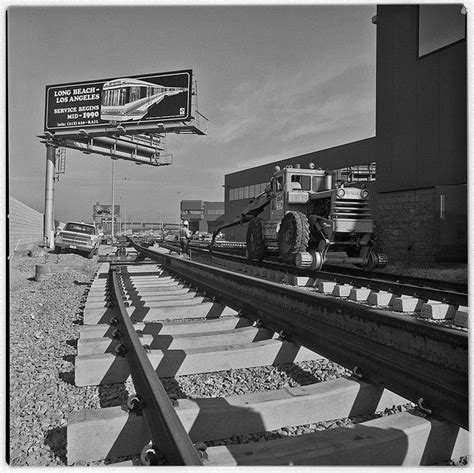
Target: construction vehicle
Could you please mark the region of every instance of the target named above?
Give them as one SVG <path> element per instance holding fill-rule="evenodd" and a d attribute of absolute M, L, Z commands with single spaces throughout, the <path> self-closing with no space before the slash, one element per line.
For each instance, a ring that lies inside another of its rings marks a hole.
<path fill-rule="evenodd" d="M 281 168 L 276 166 L 270 183 L 263 192 L 252 199 L 238 218 L 219 227 L 214 232 L 211 248 L 217 234 L 225 228 L 241 224 L 248 223 L 246 242 L 248 260 L 263 260 L 267 255 L 277 252 L 286 263 L 295 265 L 302 269 L 320 270 L 325 263 L 351 263 L 369 271 L 387 264 L 387 256 L 377 251 L 373 237 L 374 233 L 374 226 L 369 207 L 369 191 L 363 182 L 334 182 L 334 174 L 316 167 L 311 162 L 308 169 L 303 169 L 298 165 Z M 268 206 L 270 206 L 270 219 L 265 220 L 258 216 Z"/>

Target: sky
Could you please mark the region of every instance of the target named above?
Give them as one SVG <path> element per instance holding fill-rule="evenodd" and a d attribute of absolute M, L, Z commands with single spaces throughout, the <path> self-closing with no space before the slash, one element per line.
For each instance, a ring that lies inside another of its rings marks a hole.
<path fill-rule="evenodd" d="M 44 208 L 46 148 L 36 136 L 44 131 L 45 85 L 190 69 L 197 80 L 198 110 L 210 120 L 207 136 L 167 134 L 167 151 L 173 155 L 173 165 L 160 167 L 138 166 L 128 161 L 117 160 L 115 166 L 115 203 L 127 208 L 127 217 L 135 221 L 154 221 L 177 222 L 180 200 L 224 201 L 224 174 L 314 151 L 375 136 L 375 74 L 376 28 L 370 21 L 376 13 L 376 5 L 292 5 L 114 6 L 9 7 L 8 12 L 8 182 L 10 195 L 41 212 Z M 55 219 L 92 221 L 92 207 L 96 202 L 111 204 L 111 158 L 66 149 L 66 170 L 55 186 Z"/>

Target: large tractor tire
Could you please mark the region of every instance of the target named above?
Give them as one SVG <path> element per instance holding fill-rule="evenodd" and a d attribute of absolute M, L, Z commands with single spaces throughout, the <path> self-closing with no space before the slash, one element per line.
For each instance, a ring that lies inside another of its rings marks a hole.
<path fill-rule="evenodd" d="M 302 213 L 298 211 L 291 211 L 286 214 L 281 223 L 278 235 L 278 242 L 279 254 L 286 263 L 291 264 L 295 264 L 296 253 L 307 250 L 310 233 L 308 218 Z"/>
<path fill-rule="evenodd" d="M 266 249 L 263 230 L 264 224 L 263 219 L 259 218 L 253 218 L 249 223 L 247 230 L 246 242 L 247 246 L 247 258 L 262 261 L 266 254 Z"/>

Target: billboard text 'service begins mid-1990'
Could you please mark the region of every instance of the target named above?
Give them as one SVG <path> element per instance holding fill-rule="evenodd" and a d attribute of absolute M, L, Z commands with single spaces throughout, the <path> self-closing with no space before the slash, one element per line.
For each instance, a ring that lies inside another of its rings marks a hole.
<path fill-rule="evenodd" d="M 191 108 L 192 69 L 174 72 L 160 73 L 116 78 L 84 82 L 46 86 L 45 131 L 55 132 L 61 130 L 69 130 L 106 125 L 112 123 L 120 124 L 157 123 L 168 121 L 186 120 L 190 118 Z"/>

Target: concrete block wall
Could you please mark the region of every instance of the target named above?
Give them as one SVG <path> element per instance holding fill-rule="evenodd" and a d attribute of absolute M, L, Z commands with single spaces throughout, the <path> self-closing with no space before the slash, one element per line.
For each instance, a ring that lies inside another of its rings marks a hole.
<path fill-rule="evenodd" d="M 416 261 L 431 262 L 435 260 L 436 244 L 436 233 L 435 187 L 415 190 L 382 193 L 378 194 L 378 208 L 377 231 L 381 233 L 384 245 L 384 250 L 392 261 Z"/>
<path fill-rule="evenodd" d="M 8 216 L 9 226 L 9 255 L 13 255 L 14 250 L 24 249 L 33 243 L 40 243 L 43 239 L 43 214 L 15 199 L 9 196 L 9 212 Z"/>

